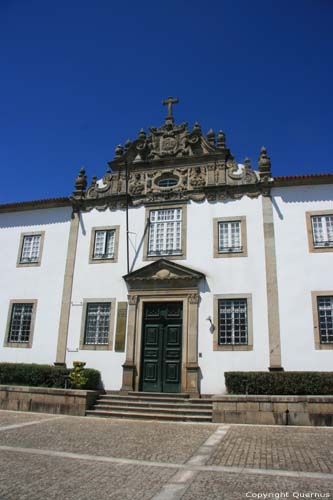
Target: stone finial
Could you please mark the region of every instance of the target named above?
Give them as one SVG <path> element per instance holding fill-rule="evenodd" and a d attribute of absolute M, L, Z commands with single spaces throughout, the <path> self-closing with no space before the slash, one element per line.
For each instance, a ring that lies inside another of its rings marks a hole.
<path fill-rule="evenodd" d="M 201 132 L 201 128 L 200 124 L 196 121 L 193 127 L 193 132 Z"/>
<path fill-rule="evenodd" d="M 139 130 L 138 138 L 142 140 L 145 140 L 146 138 L 146 133 L 142 127 L 140 131 Z"/>
<path fill-rule="evenodd" d="M 251 163 L 249 158 L 247 156 L 244 160 L 244 163 L 245 169 L 251 169 Z"/>
<path fill-rule="evenodd" d="M 124 151 L 127 152 L 131 144 L 130 138 L 129 140 L 128 138 L 125 144 Z"/>
<path fill-rule="evenodd" d="M 226 145 L 225 140 L 226 139 L 225 136 L 224 132 L 221 129 L 218 133 L 217 138 L 217 147 L 221 149 L 225 149 Z"/>
<path fill-rule="evenodd" d="M 213 145 L 215 145 L 215 134 L 212 128 L 207 132 L 207 138 L 209 143 Z"/>
<path fill-rule="evenodd" d="M 267 151 L 265 147 L 262 147 L 258 161 L 259 173 L 260 178 L 270 178 L 271 176 L 271 163 L 270 158 L 267 154 Z"/>
<path fill-rule="evenodd" d="M 122 157 L 124 150 L 123 151 L 123 146 L 120 144 L 116 147 L 115 152 L 115 157 L 116 159 Z"/>
<path fill-rule="evenodd" d="M 92 177 L 91 186 L 95 187 L 93 186 L 96 186 L 97 182 L 97 176 L 95 175 Z"/>
<path fill-rule="evenodd" d="M 81 167 L 80 171 L 75 180 L 75 190 L 76 194 L 82 194 L 85 190 L 87 186 L 87 177 L 85 174 L 85 168 L 83 167 Z"/>

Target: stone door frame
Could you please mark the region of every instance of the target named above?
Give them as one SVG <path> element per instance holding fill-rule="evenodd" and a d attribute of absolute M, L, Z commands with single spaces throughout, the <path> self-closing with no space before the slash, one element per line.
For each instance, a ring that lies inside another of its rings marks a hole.
<path fill-rule="evenodd" d="M 181 381 L 181 392 L 187 393 L 194 397 L 199 395 L 198 339 L 198 316 L 199 294 L 197 288 L 188 288 L 189 289 L 135 290 L 131 291 L 128 295 L 129 310 L 128 315 L 128 322 L 126 360 L 123 366 L 123 382 L 121 390 L 125 392 L 140 390 L 140 381 L 142 352 L 142 339 L 143 307 L 145 302 L 170 302 L 174 301 L 183 302 L 182 358 Z"/>

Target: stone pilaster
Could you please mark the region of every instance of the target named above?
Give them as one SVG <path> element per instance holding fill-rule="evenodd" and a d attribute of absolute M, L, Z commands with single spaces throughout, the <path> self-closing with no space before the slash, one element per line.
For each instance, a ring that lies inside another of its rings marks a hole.
<path fill-rule="evenodd" d="M 278 371 L 283 369 L 281 365 L 281 349 L 280 332 L 279 307 L 277 273 L 276 259 L 274 226 L 272 201 L 270 196 L 262 196 L 263 221 L 264 227 L 265 260 L 266 268 L 266 279 L 267 297 L 268 319 L 269 343 L 270 364 L 269 369 Z"/>
<path fill-rule="evenodd" d="M 123 366 L 123 379 L 121 391 L 126 392 L 134 390 L 136 372 L 135 355 L 136 322 L 136 316 L 138 299 L 138 295 L 128 295 L 128 308 L 129 306 L 128 315 L 127 340 L 126 360 Z"/>
<path fill-rule="evenodd" d="M 187 352 L 186 375 L 186 392 L 194 396 L 199 396 L 199 377 L 198 354 L 198 312 L 199 294 L 192 294 L 188 296 L 188 333 Z"/>
<path fill-rule="evenodd" d="M 73 279 L 77 244 L 79 224 L 79 212 L 73 211 L 71 220 L 68 244 L 63 288 L 58 337 L 56 360 L 56 364 L 66 364 L 66 354 L 68 331 L 70 313 L 72 292 Z"/>

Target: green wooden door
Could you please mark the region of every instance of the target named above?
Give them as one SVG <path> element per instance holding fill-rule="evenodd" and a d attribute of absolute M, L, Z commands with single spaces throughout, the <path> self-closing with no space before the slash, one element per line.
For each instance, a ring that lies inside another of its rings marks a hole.
<path fill-rule="evenodd" d="M 182 302 L 161 303 L 155 302 L 151 302 L 144 305 L 143 324 L 143 330 L 142 334 L 143 342 L 142 346 L 141 381 L 141 390 L 155 392 L 180 392 L 181 388 L 181 362 L 182 340 Z"/>

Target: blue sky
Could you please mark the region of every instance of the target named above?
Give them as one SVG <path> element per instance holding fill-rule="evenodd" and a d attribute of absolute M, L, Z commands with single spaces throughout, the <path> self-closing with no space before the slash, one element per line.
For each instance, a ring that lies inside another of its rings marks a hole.
<path fill-rule="evenodd" d="M 140 127 L 159 126 L 167 114 L 160 101 L 171 94 L 181 99 L 174 112 L 177 122 L 188 121 L 191 126 L 198 119 L 204 131 L 221 129 L 226 133 L 228 145 L 239 162 L 247 155 L 255 168 L 261 145 L 265 145 L 271 158 L 274 176 L 333 172 L 331 145 L 333 141 L 332 61 L 333 47 L 333 0 L 260 0 L 160 1 L 65 0 L 0 0 L 0 166 L 1 170 L 0 203 L 70 195 L 78 169 L 85 164 L 89 179 L 94 175 L 102 176 L 117 144 L 136 137 Z"/>

